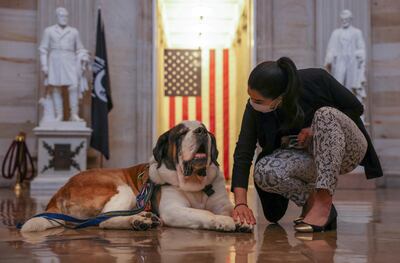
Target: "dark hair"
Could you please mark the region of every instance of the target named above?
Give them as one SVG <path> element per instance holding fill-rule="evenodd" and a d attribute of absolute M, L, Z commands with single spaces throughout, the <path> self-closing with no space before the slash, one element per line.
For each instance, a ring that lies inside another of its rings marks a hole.
<path fill-rule="evenodd" d="M 282 127 L 288 129 L 302 125 L 304 120 L 304 113 L 298 102 L 298 99 L 302 91 L 301 83 L 298 74 L 296 66 L 290 58 L 282 57 L 275 61 L 267 61 L 259 64 L 251 71 L 248 81 L 248 86 L 249 88 L 258 92 L 264 97 L 270 99 L 275 99 L 281 95 L 282 95 L 282 101 L 281 108 L 286 116 Z"/>

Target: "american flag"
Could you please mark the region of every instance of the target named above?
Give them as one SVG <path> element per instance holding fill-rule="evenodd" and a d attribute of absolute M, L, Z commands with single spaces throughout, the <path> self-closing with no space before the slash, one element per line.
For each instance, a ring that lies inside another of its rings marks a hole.
<path fill-rule="evenodd" d="M 168 49 L 164 53 L 164 68 L 165 76 L 164 78 L 165 96 L 196 96 L 201 97 L 201 50 L 190 50 Z"/>
<path fill-rule="evenodd" d="M 219 154 L 219 163 L 226 179 L 229 178 L 232 160 L 232 147 L 235 142 L 232 139 L 232 131 L 233 125 L 231 121 L 232 117 L 230 106 L 230 54 L 229 49 L 190 50 L 188 49 L 164 49 L 163 77 L 164 97 L 159 99 L 163 102 L 164 109 L 168 111 L 168 128 L 172 127 L 183 120 L 197 120 L 203 122 L 216 137 Z M 162 108 L 160 113 L 165 113 Z"/>

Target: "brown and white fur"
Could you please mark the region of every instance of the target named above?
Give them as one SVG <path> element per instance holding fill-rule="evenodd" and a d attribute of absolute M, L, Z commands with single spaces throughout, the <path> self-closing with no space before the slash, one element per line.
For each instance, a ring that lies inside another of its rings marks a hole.
<path fill-rule="evenodd" d="M 165 226 L 224 231 L 252 231 L 252 226 L 245 224 L 235 223 L 231 215 L 233 207 L 228 197 L 223 176 L 219 169 L 217 161 L 218 153 L 214 136 L 198 121 L 184 121 L 160 136 L 153 151 L 153 156 L 149 163 L 149 178 L 154 182 L 161 185 L 161 196 L 159 202 L 159 212 L 161 220 Z M 53 197 L 46 208 L 46 212 L 63 213 L 79 218 L 87 218 L 105 212 L 120 210 L 128 210 L 135 207 L 138 190 L 135 186 L 137 180 L 138 166 L 124 169 L 97 169 L 81 172 L 70 179 Z M 137 215 L 113 217 L 101 223 L 98 227 L 106 229 L 127 229 L 142 230 L 155 226 L 155 221 L 149 212 L 143 212 Z M 56 222 L 52 222 L 42 218 L 32 218 L 23 225 L 21 231 L 25 232 L 40 231 L 60 226 Z M 209 196 L 202 191 L 207 184 L 211 184 L 215 193 Z"/>

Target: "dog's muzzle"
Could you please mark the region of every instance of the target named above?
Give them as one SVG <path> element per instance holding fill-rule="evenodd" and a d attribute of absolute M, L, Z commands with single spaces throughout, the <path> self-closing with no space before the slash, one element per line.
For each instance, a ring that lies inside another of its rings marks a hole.
<path fill-rule="evenodd" d="M 206 176 L 206 168 L 208 159 L 207 150 L 207 141 L 203 140 L 198 149 L 191 160 L 184 161 L 183 164 L 184 172 L 184 176 L 190 176 L 194 173 L 199 176 Z"/>

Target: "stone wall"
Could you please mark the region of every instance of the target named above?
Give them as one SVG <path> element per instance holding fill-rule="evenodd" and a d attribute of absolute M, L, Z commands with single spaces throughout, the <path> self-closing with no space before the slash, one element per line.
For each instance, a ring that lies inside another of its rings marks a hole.
<path fill-rule="evenodd" d="M 385 175 L 384 180 L 387 186 L 400 186 L 400 14 L 400 1 L 392 0 L 371 0 L 372 48 L 372 66 L 371 70 L 370 100 L 372 116 L 372 128 L 375 144 L 383 166 Z"/>
<path fill-rule="evenodd" d="M 36 45 L 37 39 L 36 31 L 37 19 L 37 3 L 35 0 L 15 1 L 0 0 L 0 7 L 0 98 L 0 162 L 2 162 L 7 150 L 15 136 L 19 131 L 23 131 L 27 133 L 27 141 L 29 149 L 35 154 L 35 139 L 31 130 L 36 126 L 37 117 L 36 94 L 38 85 Z M 9 185 L 11 181 L 0 178 L 0 186 Z"/>
<path fill-rule="evenodd" d="M 104 164 L 108 167 L 122 167 L 148 161 L 152 151 L 152 131 L 153 120 L 152 116 L 153 92 L 153 74 L 152 70 L 153 56 L 153 1 L 131 0 L 121 0 L 119 1 L 102 1 L 102 8 L 104 15 L 109 63 L 111 88 L 114 107 L 109 115 L 110 135 L 110 147 L 111 159 Z"/>

